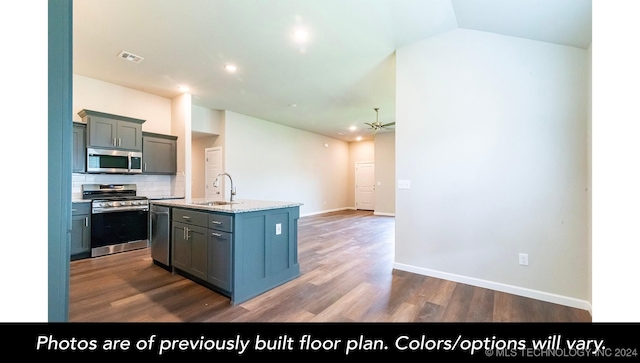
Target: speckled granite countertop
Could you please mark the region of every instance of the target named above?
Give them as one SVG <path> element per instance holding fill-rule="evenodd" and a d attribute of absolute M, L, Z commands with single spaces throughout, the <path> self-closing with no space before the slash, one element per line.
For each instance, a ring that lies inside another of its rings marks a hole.
<path fill-rule="evenodd" d="M 286 208 L 300 206 L 304 203 L 292 202 L 274 201 L 252 200 L 241 200 L 233 201 L 237 204 L 217 205 L 213 205 L 197 204 L 208 202 L 204 199 L 196 198 L 190 199 L 150 200 L 151 205 L 152 204 L 162 205 L 174 207 L 183 207 L 187 208 L 230 213 L 243 213 L 264 210 Z"/>

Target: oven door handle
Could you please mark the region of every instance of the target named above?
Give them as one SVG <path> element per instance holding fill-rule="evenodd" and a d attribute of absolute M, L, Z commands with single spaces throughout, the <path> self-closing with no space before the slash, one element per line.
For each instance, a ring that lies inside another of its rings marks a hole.
<path fill-rule="evenodd" d="M 131 172 L 132 164 L 132 158 L 131 153 L 129 153 L 127 154 L 128 162 L 128 171 Z"/>
<path fill-rule="evenodd" d="M 110 209 L 94 208 L 92 210 L 92 214 L 111 213 L 115 213 L 129 211 L 137 211 L 148 212 L 150 208 L 146 207 L 143 207 L 136 206 L 132 207 L 123 207 Z"/>

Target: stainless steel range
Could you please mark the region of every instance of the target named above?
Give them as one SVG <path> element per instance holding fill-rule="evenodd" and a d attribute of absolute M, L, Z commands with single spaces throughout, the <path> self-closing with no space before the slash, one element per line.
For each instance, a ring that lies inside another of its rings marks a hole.
<path fill-rule="evenodd" d="M 135 184 L 84 184 L 82 187 L 83 199 L 91 199 L 91 257 L 101 256 L 126 251 L 148 247 L 149 242 L 148 229 L 149 209 L 148 198 L 141 196 L 137 196 L 137 188 Z"/>

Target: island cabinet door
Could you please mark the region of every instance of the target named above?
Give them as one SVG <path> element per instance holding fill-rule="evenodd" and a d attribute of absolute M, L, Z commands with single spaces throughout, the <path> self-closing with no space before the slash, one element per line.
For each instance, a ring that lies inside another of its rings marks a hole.
<path fill-rule="evenodd" d="M 172 243 L 173 249 L 172 254 L 173 256 L 172 263 L 174 267 L 188 273 L 193 276 L 203 280 L 207 280 L 208 252 L 208 237 L 206 228 L 178 222 L 172 222 Z"/>
<path fill-rule="evenodd" d="M 232 257 L 231 252 L 232 238 L 232 234 L 226 232 L 214 230 L 209 230 L 209 251 L 208 249 L 209 259 L 208 269 L 209 271 L 208 282 L 221 289 L 226 292 L 230 292 L 231 286 L 231 273 Z"/>

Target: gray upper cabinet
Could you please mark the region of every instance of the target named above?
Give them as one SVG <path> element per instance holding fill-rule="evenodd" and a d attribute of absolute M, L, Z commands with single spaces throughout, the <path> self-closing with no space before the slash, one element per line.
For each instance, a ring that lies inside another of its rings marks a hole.
<path fill-rule="evenodd" d="M 78 122 L 73 122 L 73 161 L 72 172 L 77 173 L 84 173 L 86 170 L 86 124 Z"/>
<path fill-rule="evenodd" d="M 177 137 L 175 136 L 143 132 L 142 150 L 143 152 L 143 173 L 148 174 L 176 174 L 177 170 Z"/>
<path fill-rule="evenodd" d="M 87 147 L 112 148 L 125 150 L 142 151 L 142 124 L 145 120 L 110 114 L 88 110 L 81 110 L 78 114 L 87 125 Z"/>

